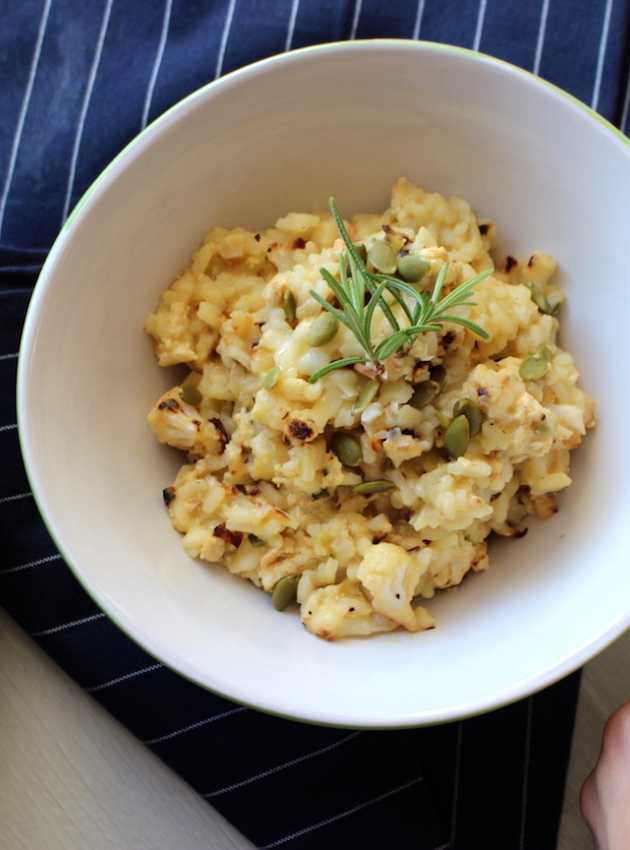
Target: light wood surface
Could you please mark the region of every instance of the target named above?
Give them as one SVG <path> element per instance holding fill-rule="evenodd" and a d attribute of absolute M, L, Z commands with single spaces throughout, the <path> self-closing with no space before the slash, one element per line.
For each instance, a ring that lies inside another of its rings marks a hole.
<path fill-rule="evenodd" d="M 247 850 L 253 846 L 80 689 L 0 610 L 0 844 L 4 850 L 127 850 Z M 626 636 L 585 668 L 558 850 L 592 850 L 592 841 L 578 814 L 577 795 L 582 781 L 597 757 L 603 724 L 611 712 L 630 696 L 630 635 Z"/>
<path fill-rule="evenodd" d="M 244 850 L 251 847 L 223 818 L 82 691 L 0 610 L 0 846 L 5 850 Z"/>

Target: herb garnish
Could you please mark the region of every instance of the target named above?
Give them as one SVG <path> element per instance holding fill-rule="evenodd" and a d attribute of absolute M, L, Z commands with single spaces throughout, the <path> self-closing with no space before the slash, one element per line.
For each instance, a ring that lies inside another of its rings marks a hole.
<path fill-rule="evenodd" d="M 465 327 L 483 339 L 488 339 L 489 335 L 484 329 L 467 319 L 452 314 L 453 308 L 475 304 L 466 300 L 476 285 L 492 273 L 492 269 L 487 269 L 459 285 L 440 300 L 448 269 L 448 262 L 443 264 L 436 278 L 432 293 L 422 292 L 393 276 L 368 270 L 356 246 L 351 239 L 334 200 L 331 196 L 329 206 L 346 249 L 340 258 L 339 281 L 324 267 L 319 271 L 338 301 L 338 309 L 312 290 L 310 294 L 327 311 L 352 332 L 366 354 L 336 359 L 309 377 L 310 384 L 334 370 L 361 363 L 376 367 L 385 359 L 412 342 L 413 338 L 420 333 L 442 330 L 443 322 L 451 322 Z M 377 307 L 383 312 L 393 332 L 376 345 L 371 336 L 372 320 Z M 393 296 L 403 312 L 408 325 L 402 328 L 385 297 L 386 292 Z"/>

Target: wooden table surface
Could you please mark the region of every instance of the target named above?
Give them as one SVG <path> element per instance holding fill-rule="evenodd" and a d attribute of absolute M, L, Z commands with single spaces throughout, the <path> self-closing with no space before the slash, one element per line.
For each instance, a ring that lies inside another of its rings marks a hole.
<path fill-rule="evenodd" d="M 82 691 L 0 610 L 0 833 L 4 850 L 200 850 L 245 850 L 252 846 L 204 801 Z M 585 668 L 558 850 L 591 850 L 592 844 L 577 811 L 577 793 L 598 752 L 602 727 L 609 714 L 630 696 L 629 634 Z"/>

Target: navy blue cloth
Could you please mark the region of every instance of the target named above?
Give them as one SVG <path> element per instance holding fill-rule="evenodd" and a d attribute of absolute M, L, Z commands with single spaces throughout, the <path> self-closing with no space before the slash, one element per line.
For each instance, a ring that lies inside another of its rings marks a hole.
<path fill-rule="evenodd" d="M 245 709 L 198 688 L 161 665 L 126 637 L 97 608 L 58 555 L 33 502 L 19 452 L 14 392 L 20 332 L 37 274 L 64 219 L 95 176 L 140 129 L 178 99 L 225 72 L 277 52 L 332 40 L 386 36 L 434 40 L 480 49 L 536 72 L 574 93 L 623 129 L 628 130 L 630 0 L 339 0 L 2 0 L 0 20 L 0 495 L 0 600 L 15 619 L 68 673 L 261 848 L 285 846 L 290 850 L 348 845 L 370 848 L 551 850 L 555 845 L 579 681 L 577 674 L 520 703 L 482 717 L 431 729 L 365 733 L 305 726 Z"/>

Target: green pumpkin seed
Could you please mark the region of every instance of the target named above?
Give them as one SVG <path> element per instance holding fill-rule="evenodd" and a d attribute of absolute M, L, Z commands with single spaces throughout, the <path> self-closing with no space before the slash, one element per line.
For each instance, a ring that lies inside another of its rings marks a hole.
<path fill-rule="evenodd" d="M 549 362 L 553 359 L 553 354 L 551 350 L 547 345 L 544 344 L 539 347 L 537 354 L 542 357 Z"/>
<path fill-rule="evenodd" d="M 359 412 L 363 410 L 375 399 L 378 394 L 380 387 L 379 383 L 375 381 L 369 380 L 362 388 L 353 406 L 353 412 Z"/>
<path fill-rule="evenodd" d="M 311 346 L 316 347 L 322 346 L 331 341 L 337 333 L 338 325 L 337 319 L 327 311 L 315 318 L 307 330 L 305 337 L 305 341 Z"/>
<path fill-rule="evenodd" d="M 446 380 L 446 369 L 444 365 L 440 364 L 437 364 L 430 367 L 429 371 L 431 380 L 434 381 L 442 388 Z"/>
<path fill-rule="evenodd" d="M 382 493 L 387 491 L 395 487 L 394 483 L 388 480 L 383 479 L 381 480 L 364 481 L 354 486 L 352 489 L 354 493 L 364 495 Z"/>
<path fill-rule="evenodd" d="M 532 300 L 542 313 L 549 313 L 550 309 L 547 299 L 537 286 L 531 283 L 526 283 L 527 286 L 530 291 Z"/>
<path fill-rule="evenodd" d="M 265 545 L 265 541 L 260 538 L 256 535 L 252 533 L 248 533 L 248 538 L 249 542 L 254 546 L 258 546 Z"/>
<path fill-rule="evenodd" d="M 427 380 L 416 385 L 412 396 L 407 403 L 416 409 L 420 410 L 436 397 L 439 391 L 439 387 L 438 383 L 432 380 Z"/>
<path fill-rule="evenodd" d="M 275 585 L 272 592 L 272 604 L 277 611 L 283 611 L 287 606 L 296 601 L 299 576 L 292 575 L 281 578 Z"/>
<path fill-rule="evenodd" d="M 261 382 L 264 389 L 272 389 L 277 383 L 279 379 L 281 372 L 280 368 L 277 366 L 275 366 L 264 375 Z"/>
<path fill-rule="evenodd" d="M 417 254 L 406 254 L 398 258 L 397 267 L 399 276 L 407 282 L 413 283 L 418 282 L 423 279 L 431 267 L 430 263 Z"/>
<path fill-rule="evenodd" d="M 349 434 L 342 432 L 337 432 L 332 436 L 331 443 L 331 451 L 335 454 L 342 464 L 353 467 L 359 465 L 363 458 L 360 441 L 355 437 Z"/>
<path fill-rule="evenodd" d="M 286 319 L 289 324 L 295 323 L 297 306 L 295 297 L 291 291 L 286 289 L 282 297 L 282 306 Z"/>
<path fill-rule="evenodd" d="M 195 406 L 199 405 L 202 400 L 202 396 L 200 392 L 194 384 L 188 381 L 187 379 L 182 386 L 180 395 L 183 402 L 190 405 Z"/>
<path fill-rule="evenodd" d="M 483 415 L 481 409 L 475 402 L 465 399 L 457 402 L 454 407 L 453 412 L 453 418 L 463 414 L 468 420 L 471 438 L 475 436 L 480 432 L 483 419 Z"/>
<path fill-rule="evenodd" d="M 466 453 L 470 440 L 470 427 L 468 419 L 464 414 L 460 414 L 453 419 L 446 431 L 444 437 L 445 446 L 451 459 L 455 459 Z"/>
<path fill-rule="evenodd" d="M 549 363 L 545 357 L 538 355 L 530 355 L 522 362 L 519 369 L 519 373 L 522 379 L 526 381 L 534 381 L 542 379 L 549 369 Z"/>
<path fill-rule="evenodd" d="M 530 291 L 532 299 L 538 308 L 540 312 L 547 315 L 556 316 L 565 297 L 560 294 L 556 294 L 551 297 L 546 296 L 534 283 L 528 283 L 527 285 Z"/>
<path fill-rule="evenodd" d="M 436 413 L 436 417 L 442 429 L 446 430 L 450 423 L 450 419 L 443 411 L 437 410 Z"/>
<path fill-rule="evenodd" d="M 559 314 L 560 308 L 564 301 L 564 297 L 561 293 L 557 293 L 552 296 L 547 298 L 547 305 L 549 309 L 549 315 L 556 317 Z"/>
<path fill-rule="evenodd" d="M 367 250 L 365 245 L 361 243 L 355 243 L 354 246 L 355 251 L 359 256 L 361 260 L 365 263 L 367 259 Z"/>
<path fill-rule="evenodd" d="M 385 274 L 393 274 L 396 270 L 396 258 L 394 252 L 389 244 L 382 240 L 377 240 L 372 244 L 367 253 L 367 258 L 371 265 L 378 271 Z"/>

